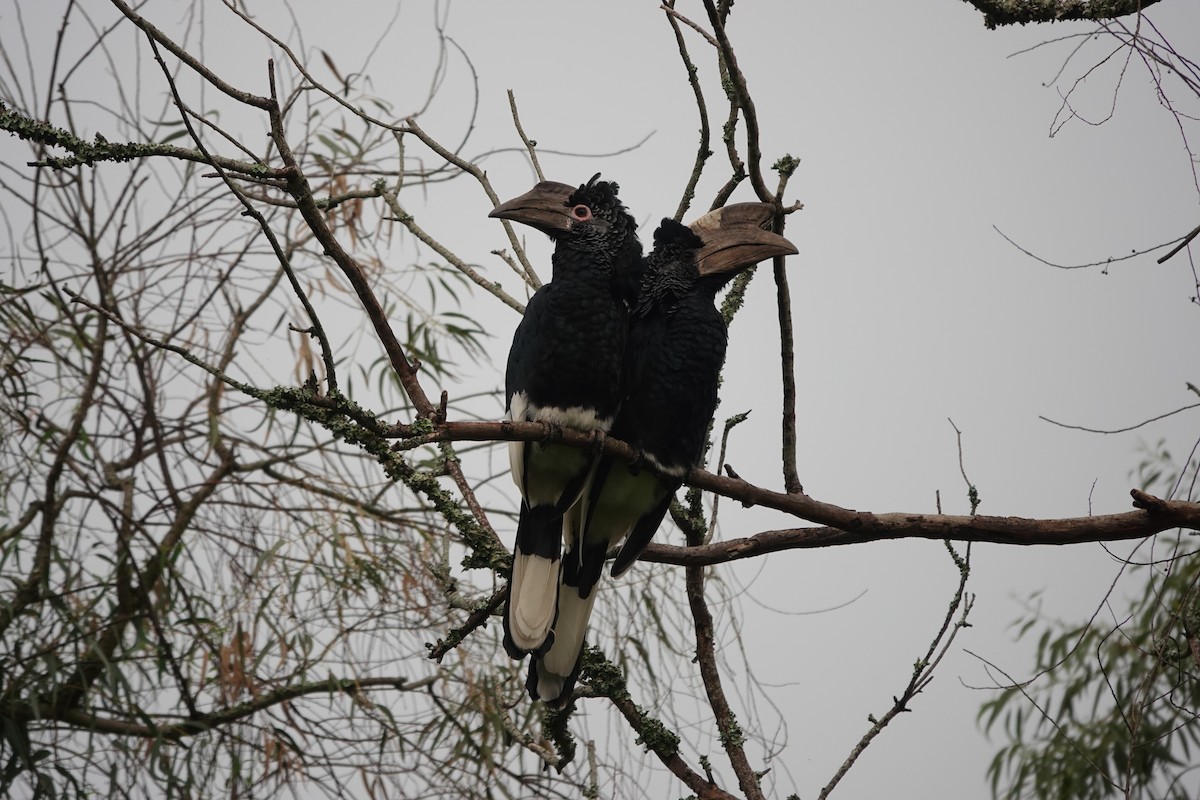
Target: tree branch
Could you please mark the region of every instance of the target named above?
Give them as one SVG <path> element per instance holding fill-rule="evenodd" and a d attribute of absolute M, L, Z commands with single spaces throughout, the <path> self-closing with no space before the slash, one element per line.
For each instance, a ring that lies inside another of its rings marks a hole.
<path fill-rule="evenodd" d="M 961 557 L 947 541 L 946 546 L 959 571 L 959 583 L 940 628 L 923 657 L 915 663 L 910 680 L 899 696 L 893 698 L 893 705 L 883 716 L 877 719 L 872 715 L 868 715 L 868 720 L 873 725 L 860 739 L 844 762 L 818 796 L 818 800 L 825 800 L 852 767 L 871 742 L 900 714 L 911 710 L 909 705 L 932 680 L 934 671 L 948 651 L 960 629 L 969 626 L 967 619 L 974 601 L 973 596 L 968 596 L 965 591 L 970 572 L 970 544 L 968 543 L 965 555 Z M 953 620 L 961 607 L 962 613 L 958 620 Z"/>
<path fill-rule="evenodd" d="M 163 32 L 134 11 L 129 5 L 121 0 L 110 0 L 118 10 L 152 40 L 157 42 L 217 89 L 237 102 L 267 111 L 273 104 L 271 99 L 240 90 L 221 79 L 205 65 L 172 40 Z"/>
<path fill-rule="evenodd" d="M 693 618 L 696 637 L 696 658 L 705 690 L 719 733 L 720 742 L 729 759 L 742 791 L 748 800 L 763 800 L 764 796 L 756 774 L 746 755 L 744 745 L 745 737 L 724 692 L 716 656 L 713 619 L 704 596 L 704 567 L 693 566 L 686 569 L 686 590 Z"/>
<path fill-rule="evenodd" d="M 1051 519 L 1036 519 L 1011 516 L 972 516 L 858 511 L 822 502 L 802 493 L 791 494 L 769 490 L 738 478 L 718 476 L 701 469 L 692 469 L 684 479 L 688 485 L 740 501 L 743 505 L 768 507 L 824 527 L 765 531 L 754 536 L 696 547 L 677 547 L 652 543 L 643 554 L 643 560 L 680 565 L 708 565 L 790 549 L 836 546 L 888 539 L 911 538 L 987 542 L 1017 545 L 1066 544 L 1137 539 L 1177 527 L 1200 530 L 1200 503 L 1161 500 L 1137 490 L 1130 491 L 1137 511 L 1109 515 Z M 595 446 L 591 437 L 568 428 L 551 429 L 537 422 L 446 422 L 430 433 L 408 439 L 399 447 L 406 449 L 435 441 L 558 441 L 580 447 Z M 626 444 L 610 437 L 602 444 L 605 451 L 631 462 L 637 454 Z"/>
<path fill-rule="evenodd" d="M 748 175 L 760 201 L 768 203 L 773 202 L 773 198 L 765 183 L 761 167 L 760 133 L 755 105 L 750 95 L 746 80 L 738 65 L 735 52 L 725 32 L 725 21 L 717 10 L 715 0 L 703 0 L 722 61 L 725 66 L 736 105 L 740 109 L 746 125 L 746 143 L 748 162 Z"/>
<path fill-rule="evenodd" d="M 1137 507 L 1139 495 L 1156 509 L 1100 516 L 1051 519 L 1033 519 L 1020 517 L 931 515 L 897 513 L 875 514 L 842 509 L 856 520 L 859 526 L 849 531 L 828 526 L 766 531 L 751 536 L 698 547 L 685 547 L 651 543 L 641 555 L 643 561 L 684 566 L 715 564 L 787 550 L 835 546 L 901 538 L 937 539 L 1017 545 L 1062 545 L 1144 538 L 1174 528 L 1200 530 L 1200 503 L 1161 500 L 1131 489 Z M 709 473 L 693 473 L 696 485 L 708 484 Z M 726 494 L 736 499 L 739 493 L 751 496 L 763 491 L 746 484 L 750 491 Z"/>
<path fill-rule="evenodd" d="M 1142 12 L 1148 7 L 1155 4 L 1159 0 L 964 0 L 983 13 L 985 26 L 990 29 L 1008 25 L 1079 20 L 1106 20 Z"/>
<path fill-rule="evenodd" d="M 402 677 L 330 679 L 281 687 L 245 703 L 203 714 L 196 718 L 175 723 L 159 725 L 152 722 L 141 724 L 111 717 L 102 717 L 82 709 L 68 709 L 53 716 L 55 720 L 95 732 L 117 735 L 178 740 L 188 736 L 196 735 L 247 717 L 276 705 L 307 695 L 324 692 L 354 694 L 364 689 L 381 687 L 409 691 L 425 687 L 438 679 L 435 675 L 411 682 Z M 46 718 L 43 714 L 44 709 L 34 705 L 25 705 L 5 709 L 15 723 L 23 723 Z"/>
<path fill-rule="evenodd" d="M 735 796 L 728 793 L 690 767 L 679 754 L 679 739 L 658 720 L 652 717 L 632 700 L 619 669 L 605 658 L 599 650 L 593 647 L 585 647 L 583 655 L 585 676 L 590 687 L 599 695 L 609 699 L 638 735 L 640 744 L 652 751 L 668 769 L 702 800 L 736 800 Z"/>
<path fill-rule="evenodd" d="M 682 220 L 694 197 L 696 187 L 708 158 L 712 155 L 710 140 L 710 126 L 706 101 L 699 82 L 697 69 L 690 56 L 678 22 L 683 21 L 708 38 L 711 44 L 717 44 L 703 30 L 676 12 L 674 8 L 674 0 L 670 0 L 660 6 L 672 28 L 678 52 L 686 71 L 696 105 L 700 123 L 698 147 L 692 171 L 673 219 L 678 221 Z"/>
<path fill-rule="evenodd" d="M 782 388 L 781 457 L 785 491 L 789 493 L 804 492 L 797 465 L 797 452 L 796 407 L 797 399 L 795 369 L 795 352 L 790 293 L 786 271 L 787 267 L 784 256 L 776 256 L 773 260 L 773 273 L 776 285 L 778 319 L 780 331 L 780 355 Z M 781 219 L 776 229 L 781 232 L 782 223 Z"/>
<path fill-rule="evenodd" d="M 409 361 L 388 320 L 384 310 L 357 261 L 346 251 L 330 229 L 322 212 L 316 204 L 308 180 L 292 151 L 284 130 L 282 112 L 274 97 L 274 69 L 271 65 L 272 98 L 267 108 L 271 122 L 271 137 L 285 166 L 286 189 L 297 204 L 299 212 L 316 239 L 346 277 L 363 307 L 400 383 L 422 419 L 432 416 L 436 410 L 418 380 L 417 365 Z"/>

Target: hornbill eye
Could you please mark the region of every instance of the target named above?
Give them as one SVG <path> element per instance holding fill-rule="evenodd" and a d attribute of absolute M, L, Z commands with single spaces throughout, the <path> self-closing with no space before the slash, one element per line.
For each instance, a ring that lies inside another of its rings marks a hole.
<path fill-rule="evenodd" d="M 579 221 L 585 221 L 592 218 L 592 214 L 591 210 L 587 205 L 579 204 L 572 208 L 571 213 L 574 218 Z"/>

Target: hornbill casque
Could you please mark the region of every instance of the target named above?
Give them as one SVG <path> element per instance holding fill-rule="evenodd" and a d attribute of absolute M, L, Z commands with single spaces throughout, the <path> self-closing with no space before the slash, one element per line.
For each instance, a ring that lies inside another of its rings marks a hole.
<path fill-rule="evenodd" d="M 544 181 L 527 193 L 496 207 L 489 216 L 525 223 L 549 235 L 555 243 L 552 278 L 532 296 L 514 335 L 506 370 L 506 418 L 515 421 L 534 421 L 603 434 L 611 427 L 621 398 L 620 379 L 628 327 L 628 305 L 643 265 L 642 248 L 636 234 L 636 223 L 619 201 L 617 183 L 600 181 L 598 175 L 579 187 Z M 509 449 L 512 476 L 522 496 L 508 603 L 504 619 L 504 647 L 513 658 L 543 651 L 551 643 L 559 579 L 563 515 L 578 499 L 596 459 L 596 452 L 548 442 L 511 442 Z"/>
<path fill-rule="evenodd" d="M 717 388 L 727 346 L 727 328 L 714 303 L 717 292 L 742 270 L 770 257 L 798 252 L 786 238 L 762 229 L 775 211 L 771 204 L 743 203 L 716 210 L 685 226 L 667 217 L 655 232 L 653 251 L 646 260 L 638 298 L 632 314 L 622 373 L 622 394 L 619 412 L 608 434 L 629 444 L 639 455 L 634 465 L 604 453 L 599 457 L 579 502 L 566 515 L 563 530 L 566 548 L 557 595 L 558 608 L 552 643 L 546 652 L 531 660 L 527 684 L 530 696 L 558 707 L 568 704 L 578 672 L 585 632 L 608 549 L 624 540 L 610 572 L 615 578 L 627 570 L 653 537 L 686 473 L 700 463 L 717 401 Z"/>

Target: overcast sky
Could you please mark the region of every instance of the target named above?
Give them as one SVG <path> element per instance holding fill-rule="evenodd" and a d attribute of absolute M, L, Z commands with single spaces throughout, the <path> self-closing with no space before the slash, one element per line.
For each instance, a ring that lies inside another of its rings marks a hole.
<path fill-rule="evenodd" d="M 789 218 L 787 234 L 801 251 L 790 260 L 799 388 L 799 465 L 806 491 L 819 500 L 870 511 L 935 512 L 935 492 L 949 514 L 968 511 L 952 424 L 962 430 L 965 468 L 984 500 L 979 513 L 1047 518 L 1126 511 L 1140 444 L 1166 440 L 1181 459 L 1200 435 L 1200 417 L 1195 410 L 1129 433 L 1105 436 L 1054 427 L 1038 415 L 1089 428 L 1122 428 L 1195 401 L 1196 286 L 1186 253 L 1160 266 L 1148 255 L 1103 269 L 1059 270 L 1038 262 L 999 236 L 997 230 L 1048 261 L 1073 265 L 1119 256 L 1180 236 L 1200 222 L 1200 197 L 1176 121 L 1160 106 L 1145 65 L 1134 59 L 1116 91 L 1123 55 L 1092 74 L 1075 95 L 1080 113 L 1101 126 L 1070 120 L 1051 137 L 1065 90 L 1109 51 L 1111 40 L 1094 40 L 1054 82 L 1075 40 L 1016 55 L 1043 41 L 1088 30 L 1080 24 L 987 31 L 979 14 L 959 0 L 914 3 L 763 1 L 736 4 L 729 31 L 758 108 L 766 164 L 787 152 L 802 160 L 788 194 L 806 208 Z M 453 4 L 446 29 L 472 61 L 478 77 L 479 113 L 467 156 L 517 145 L 504 91 L 515 91 L 526 130 L 544 151 L 601 154 L 641 146 L 606 157 L 541 156 L 548 178 L 578 184 L 597 171 L 617 181 L 647 240 L 661 216 L 673 214 L 694 158 L 698 120 L 670 29 L 654 2 L 567 3 L 547 2 Z M 737 602 L 745 646 L 790 728 L 777 787 L 814 797 L 866 729 L 866 715 L 885 712 L 939 623 L 958 577 L 939 542 L 911 541 L 787 553 L 719 569 L 743 590 Z M 837 792 L 844 797 L 985 797 L 984 769 L 993 751 L 973 721 L 989 678 L 969 649 L 1023 678 L 1032 664 L 1030 642 L 1014 642 L 1008 627 L 1035 590 L 1049 616 L 1078 620 L 1093 613 L 1120 566 L 1099 544 L 1066 548 L 976 547 L 971 590 L 978 596 L 971 629 L 961 635 L 930 689 L 868 751 Z M 423 106 L 435 58 L 430 6 L 408 2 L 389 31 L 394 4 L 358 2 L 347 15 L 322 2 L 299 0 L 291 4 L 308 59 L 322 79 L 321 49 L 346 73 L 366 70 L 373 91 L 403 113 Z M 753 282 L 745 310 L 733 326 L 720 418 L 752 409 L 731 443 L 729 460 L 745 479 L 778 489 L 779 384 L 773 285 L 766 271 Z M 460 255 L 517 288 L 491 250 L 507 245 L 482 193 L 460 182 L 407 201 L 427 231 L 458 243 Z M 263 93 L 267 45 L 211 2 L 203 55 L 222 75 L 241 87 Z M 421 122 L 447 142 L 461 137 L 472 103 L 470 71 L 452 51 L 441 93 Z M 471 388 L 498 387 L 516 315 L 482 295 L 469 308 L 495 334 Z M 1200 57 L 1200 6 L 1190 0 L 1163 0 L 1151 16 L 1181 52 Z M 509 150 L 483 162 L 503 198 L 528 190 L 534 178 L 521 153 Z M 720 536 L 730 538 L 794 524 L 780 514 L 726 506 Z M 717 129 L 725 116 L 708 46 L 692 35 Z M 292 40 L 298 37 L 279 3 L 250 3 L 262 24 Z M 181 18 L 178 4 L 153 0 L 141 12 L 167 30 Z M 698 192 L 697 214 L 727 176 L 719 152 Z M 27 20 L 58 18 L 58 3 L 22 3 Z M 530 236 L 532 257 L 548 265 L 549 242 Z M 701 20 L 701 6 L 681 0 L 680 12 Z M 418 252 L 402 242 L 394 257 L 415 260 Z M 732 199 L 752 199 L 748 185 Z"/>

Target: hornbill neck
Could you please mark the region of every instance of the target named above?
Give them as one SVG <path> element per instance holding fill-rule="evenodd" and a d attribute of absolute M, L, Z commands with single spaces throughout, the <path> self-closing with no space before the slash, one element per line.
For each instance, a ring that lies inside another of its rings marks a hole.
<path fill-rule="evenodd" d="M 695 282 L 696 291 L 714 299 L 719 292 L 725 288 L 737 275 L 756 265 L 749 265 L 736 271 L 698 276 Z"/>
<path fill-rule="evenodd" d="M 654 234 L 654 249 L 645 261 L 638 305 L 639 314 L 647 314 L 654 308 L 669 308 L 694 291 L 700 272 L 695 256 L 704 242 L 687 227 L 671 218 L 664 218 Z"/>
<path fill-rule="evenodd" d="M 643 315 L 654 308 L 670 308 L 701 286 L 699 272 L 690 252 L 685 257 L 656 269 L 651 267 L 642 283 L 642 291 L 638 309 Z M 714 297 L 721 284 L 713 284 L 711 295 Z"/>
<path fill-rule="evenodd" d="M 594 236 L 580 237 L 569 236 L 558 239 L 552 258 L 552 281 L 557 283 L 574 281 L 597 282 L 609 280 L 614 268 L 614 257 L 607 242 L 599 241 Z"/>

